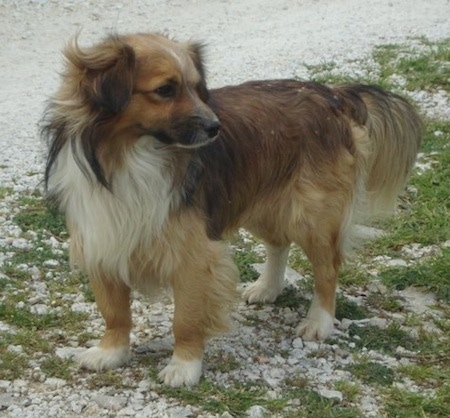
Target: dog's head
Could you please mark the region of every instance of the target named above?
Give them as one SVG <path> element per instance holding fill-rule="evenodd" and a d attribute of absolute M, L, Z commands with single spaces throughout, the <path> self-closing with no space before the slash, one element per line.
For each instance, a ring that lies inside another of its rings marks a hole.
<path fill-rule="evenodd" d="M 208 95 L 202 58 L 202 46 L 195 43 L 181 44 L 157 34 L 139 34 L 126 36 L 111 36 L 96 46 L 84 49 L 79 48 L 76 38 L 65 50 L 67 65 L 61 88 L 50 103 L 44 133 L 52 140 L 47 168 L 47 179 L 52 165 L 64 143 L 70 140 L 74 149 L 81 151 L 97 179 L 106 187 L 105 167 L 114 159 L 118 159 L 125 147 L 132 145 L 138 139 L 146 136 L 164 146 L 191 148 L 202 146 L 215 139 L 220 129 L 219 119 L 207 105 Z"/>

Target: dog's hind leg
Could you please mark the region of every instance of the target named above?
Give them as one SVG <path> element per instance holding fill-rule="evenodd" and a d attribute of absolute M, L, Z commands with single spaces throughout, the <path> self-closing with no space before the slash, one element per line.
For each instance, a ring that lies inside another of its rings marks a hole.
<path fill-rule="evenodd" d="M 243 293 L 243 298 L 249 303 L 273 303 L 282 291 L 284 286 L 284 277 L 289 251 L 289 246 L 275 246 L 265 243 L 267 259 L 265 269 L 259 278 L 245 289 Z"/>
<path fill-rule="evenodd" d="M 327 233 L 326 228 L 320 227 L 318 231 L 311 231 L 303 236 L 298 243 L 303 249 L 312 265 L 315 283 L 313 299 L 306 318 L 297 328 L 297 334 L 306 340 L 323 340 L 330 336 L 333 330 L 334 325 L 335 303 L 338 270 L 341 264 L 342 254 L 338 239 L 336 239 L 337 234 Z"/>
<path fill-rule="evenodd" d="M 93 279 L 91 284 L 95 297 L 98 308 L 106 322 L 106 328 L 105 333 L 98 346 L 92 347 L 81 354 L 78 358 L 79 366 L 89 369 L 98 371 L 115 368 L 127 363 L 131 356 L 129 347 L 130 341 L 130 332 L 132 324 L 130 305 L 130 288 L 123 282 L 104 279 Z"/>

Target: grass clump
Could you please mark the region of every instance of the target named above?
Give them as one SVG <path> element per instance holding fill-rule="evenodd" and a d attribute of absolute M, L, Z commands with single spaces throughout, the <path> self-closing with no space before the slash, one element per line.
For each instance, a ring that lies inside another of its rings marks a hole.
<path fill-rule="evenodd" d="M 73 360 L 64 359 L 54 356 L 43 360 L 40 365 L 41 369 L 47 376 L 52 377 L 59 378 L 67 381 L 72 379 L 72 371 L 71 369 L 73 365 Z"/>
<path fill-rule="evenodd" d="M 444 249 L 442 255 L 433 259 L 426 263 L 419 263 L 407 268 L 391 268 L 383 270 L 380 274 L 381 280 L 389 286 L 397 290 L 401 290 L 411 286 L 422 287 L 429 291 L 434 292 L 437 298 L 449 304 L 450 300 L 450 278 L 449 274 L 450 262 L 450 249 Z"/>
<path fill-rule="evenodd" d="M 38 195 L 24 196 L 18 202 L 21 208 L 20 212 L 14 217 L 14 222 L 24 231 L 30 230 L 37 231 L 47 231 L 57 237 L 67 238 L 67 234 L 64 217 L 57 209 L 37 194 Z"/>
<path fill-rule="evenodd" d="M 374 384 L 382 386 L 390 386 L 394 381 L 394 371 L 390 368 L 382 364 L 374 362 L 365 361 L 347 366 L 347 370 L 349 371 L 356 377 L 366 384 Z"/>
<path fill-rule="evenodd" d="M 352 324 L 349 329 L 349 334 L 352 338 L 357 348 L 360 349 L 364 347 L 369 350 L 377 350 L 391 355 L 395 355 L 397 346 L 406 347 L 410 350 L 415 350 L 420 348 L 419 342 L 407 332 L 401 329 L 399 325 L 395 323 L 391 323 L 387 328 L 383 329 L 376 326 L 365 326 L 361 327 L 355 324 Z"/>
<path fill-rule="evenodd" d="M 396 388 L 389 389 L 384 392 L 385 410 L 386 416 L 390 418 L 405 418 L 420 417 L 447 418 L 450 408 L 450 385 L 444 385 L 437 389 L 435 394 L 425 394 L 421 392 L 412 392 L 407 390 Z"/>
<path fill-rule="evenodd" d="M 369 316 L 369 312 L 365 307 L 354 302 L 349 300 L 342 295 L 338 295 L 336 305 L 336 313 L 335 315 L 338 320 L 345 318 L 353 320 L 358 320 L 366 318 Z"/>

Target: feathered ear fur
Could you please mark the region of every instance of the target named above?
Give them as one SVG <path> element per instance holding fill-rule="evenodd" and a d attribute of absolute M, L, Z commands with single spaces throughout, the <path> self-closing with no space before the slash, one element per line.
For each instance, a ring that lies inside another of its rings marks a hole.
<path fill-rule="evenodd" d="M 110 36 L 102 43 L 94 47 L 81 49 L 76 36 L 64 51 L 66 59 L 66 69 L 62 76 L 63 82 L 59 90 L 49 103 L 43 121 L 42 134 L 49 142 L 50 147 L 46 165 L 45 180 L 47 187 L 51 170 L 60 152 L 66 143 L 70 142 L 77 162 L 82 171 L 90 178 L 90 170 L 104 187 L 109 188 L 109 184 L 97 155 L 99 143 L 102 136 L 98 133 L 116 115 L 126 108 L 132 96 L 136 60 L 134 50 L 118 36 Z"/>
<path fill-rule="evenodd" d="M 133 86 L 133 79 L 135 67 L 135 55 L 133 49 L 128 45 L 115 36 L 111 36 L 104 41 L 101 45 L 83 50 L 79 48 L 76 37 L 73 41 L 65 50 L 64 52 L 69 64 L 77 69 L 81 78 L 80 83 L 80 92 L 84 97 L 85 101 L 93 106 L 98 110 L 111 114 L 116 114 L 125 108 L 131 97 Z"/>
<path fill-rule="evenodd" d="M 196 42 L 192 42 L 187 45 L 187 49 L 191 58 L 193 61 L 196 68 L 202 79 L 200 95 L 205 102 L 209 97 L 206 82 L 206 71 L 205 67 L 203 63 L 203 58 L 205 46 L 204 44 Z"/>

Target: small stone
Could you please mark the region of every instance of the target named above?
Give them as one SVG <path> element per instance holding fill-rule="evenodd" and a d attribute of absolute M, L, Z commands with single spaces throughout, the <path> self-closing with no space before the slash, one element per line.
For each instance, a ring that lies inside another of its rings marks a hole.
<path fill-rule="evenodd" d="M 152 383 L 148 380 L 144 380 L 140 382 L 139 381 L 138 387 L 138 391 L 142 393 L 146 393 L 147 392 L 151 389 Z"/>
<path fill-rule="evenodd" d="M 318 343 L 314 341 L 304 341 L 304 346 L 306 349 L 314 351 L 319 349 L 319 343 Z"/>
<path fill-rule="evenodd" d="M 78 356 L 80 354 L 84 351 L 85 351 L 85 348 L 79 347 L 63 347 L 61 348 L 57 348 L 55 351 L 56 356 L 57 356 L 62 359 L 71 359 Z"/>
<path fill-rule="evenodd" d="M 13 247 L 22 250 L 27 250 L 31 247 L 29 243 L 26 239 L 23 238 L 13 239 L 12 245 Z"/>
<path fill-rule="evenodd" d="M 387 287 L 383 284 L 377 280 L 377 281 L 372 282 L 367 285 L 367 290 L 370 292 L 378 293 L 382 294 L 386 294 L 387 292 Z"/>
<path fill-rule="evenodd" d="M 324 389 L 322 389 L 318 391 L 319 395 L 327 399 L 329 399 L 336 403 L 341 403 L 343 400 L 343 396 L 342 392 L 334 390 Z"/>
<path fill-rule="evenodd" d="M 35 304 L 30 307 L 30 312 L 37 315 L 47 315 L 49 311 L 49 308 L 44 304 Z"/>
<path fill-rule="evenodd" d="M 58 267 L 60 264 L 58 260 L 50 259 L 45 261 L 44 260 L 43 266 L 51 268 Z"/>
<path fill-rule="evenodd" d="M 270 368 L 263 373 L 263 377 L 266 382 L 270 387 L 274 388 L 279 387 L 281 383 L 285 376 L 286 372 L 284 369 L 278 368 Z"/>
<path fill-rule="evenodd" d="M 74 401 L 70 402 L 70 406 L 73 412 L 77 414 L 81 414 L 86 406 L 86 404 L 85 402 L 81 402 L 77 400 L 78 401 Z"/>
<path fill-rule="evenodd" d="M 14 405 L 14 399 L 12 395 L 7 393 L 0 393 L 0 410 L 6 409 L 13 405 Z"/>
<path fill-rule="evenodd" d="M 0 389 L 6 389 L 10 387 L 11 383 L 10 381 L 6 380 L 0 380 Z"/>
<path fill-rule="evenodd" d="M 187 418 L 192 417 L 194 416 L 193 412 L 190 408 L 182 407 L 176 407 L 174 408 L 169 408 L 171 409 L 166 412 L 168 412 L 168 416 L 175 418 Z"/>
<path fill-rule="evenodd" d="M 387 267 L 388 266 L 393 267 L 406 267 L 408 264 L 405 260 L 401 259 L 392 259 L 386 262 Z"/>
<path fill-rule="evenodd" d="M 351 325 L 353 322 L 353 321 L 347 318 L 343 318 L 340 323 L 339 328 L 344 331 L 348 330 Z"/>
<path fill-rule="evenodd" d="M 109 410 L 118 411 L 125 407 L 127 402 L 127 400 L 125 397 L 121 396 L 97 395 L 94 399 L 97 404 L 100 408 L 108 409 Z"/>
<path fill-rule="evenodd" d="M 387 326 L 387 319 L 383 318 L 376 317 L 372 318 L 371 318 L 369 322 L 369 325 L 377 327 L 381 329 L 385 329 Z"/>
<path fill-rule="evenodd" d="M 246 415 L 251 418 L 263 418 L 269 416 L 269 414 L 268 410 L 263 407 L 258 405 L 254 405 L 246 411 Z"/>
<path fill-rule="evenodd" d="M 66 386 L 67 382 L 67 381 L 62 379 L 50 377 L 45 380 L 44 384 L 54 389 L 58 389 L 64 386 Z"/>
<path fill-rule="evenodd" d="M 219 417 L 222 418 L 235 418 L 227 411 L 226 411 Z"/>
<path fill-rule="evenodd" d="M 23 347 L 20 345 L 10 345 L 7 347 L 7 351 L 12 353 L 16 353 L 18 354 L 23 353 Z"/>
<path fill-rule="evenodd" d="M 72 312 L 83 313 L 91 313 L 93 308 L 93 306 L 91 303 L 79 302 L 77 303 L 72 304 L 71 309 Z"/>
<path fill-rule="evenodd" d="M 298 348 L 302 349 L 304 347 L 303 340 L 300 338 L 295 338 L 292 343 L 292 345 L 294 348 Z"/>

